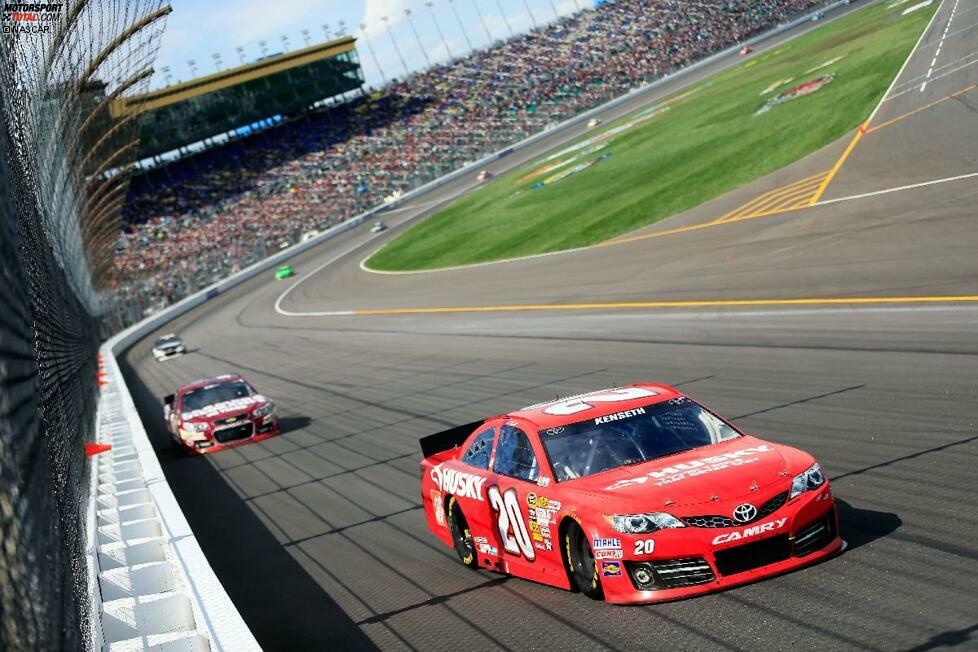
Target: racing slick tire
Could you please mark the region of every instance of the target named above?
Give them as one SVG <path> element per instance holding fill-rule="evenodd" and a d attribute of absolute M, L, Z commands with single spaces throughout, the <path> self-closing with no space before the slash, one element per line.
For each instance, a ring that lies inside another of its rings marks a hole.
<path fill-rule="evenodd" d="M 597 600 L 603 600 L 604 596 L 598 573 L 598 565 L 595 560 L 590 544 L 584 531 L 575 521 L 568 525 L 564 533 L 564 550 L 572 587 L 577 589 L 590 598 Z"/>
<path fill-rule="evenodd" d="M 453 541 L 453 545 L 461 563 L 470 568 L 477 568 L 477 562 L 474 543 L 470 528 L 455 497 L 451 495 L 448 506 L 448 515 L 450 530 Z"/>

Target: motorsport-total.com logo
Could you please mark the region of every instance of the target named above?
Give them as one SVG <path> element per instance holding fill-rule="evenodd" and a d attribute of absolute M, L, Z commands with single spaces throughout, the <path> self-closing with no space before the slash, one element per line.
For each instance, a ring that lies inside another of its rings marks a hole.
<path fill-rule="evenodd" d="M 62 3 L 8 3 L 4 2 L 0 11 L 0 31 L 4 34 L 46 34 L 51 32 L 51 25 L 60 19 L 62 10 L 64 6 Z"/>

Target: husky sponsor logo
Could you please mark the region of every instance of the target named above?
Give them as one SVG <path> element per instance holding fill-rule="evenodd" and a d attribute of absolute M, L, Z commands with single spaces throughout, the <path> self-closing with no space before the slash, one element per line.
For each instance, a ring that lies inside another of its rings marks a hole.
<path fill-rule="evenodd" d="M 637 408 L 598 417 L 594 419 L 595 426 L 613 421 L 622 420 L 646 413 L 645 408 Z"/>
<path fill-rule="evenodd" d="M 659 470 L 650 472 L 646 475 L 619 481 L 607 487 L 608 491 L 636 484 L 643 484 L 651 479 L 656 480 L 655 485 L 662 486 L 688 478 L 758 461 L 757 454 L 775 452 L 769 445 L 759 445 L 724 454 L 707 457 L 678 464 Z"/>
<path fill-rule="evenodd" d="M 622 575 L 621 563 L 616 561 L 605 561 L 601 563 L 602 573 L 604 577 L 616 577 Z"/>
<path fill-rule="evenodd" d="M 621 538 L 595 538 L 593 544 L 593 550 L 612 549 L 621 549 Z"/>
<path fill-rule="evenodd" d="M 434 483 L 444 492 L 460 497 L 465 497 L 477 500 L 484 501 L 482 488 L 487 479 L 472 474 L 449 468 L 443 468 L 442 463 L 432 468 L 430 475 Z"/>
<path fill-rule="evenodd" d="M 256 393 L 255 395 L 233 399 L 233 400 L 212 404 L 199 409 L 188 412 L 184 412 L 182 416 L 186 420 L 190 420 L 201 416 L 208 417 L 213 417 L 226 412 L 234 411 L 244 409 L 254 405 L 266 403 L 267 399 L 262 395 Z"/>
<path fill-rule="evenodd" d="M 492 546 L 486 543 L 483 543 L 478 546 L 479 553 L 490 556 L 498 556 L 498 549 L 494 546 Z"/>
<path fill-rule="evenodd" d="M 729 533 L 721 534 L 715 537 L 712 541 L 713 545 L 717 545 L 731 542 L 756 536 L 763 533 L 772 532 L 781 529 L 787 521 L 787 516 L 783 518 L 749 527 Z"/>
<path fill-rule="evenodd" d="M 596 560 L 607 559 L 621 559 L 623 556 L 623 551 L 620 549 L 614 549 L 612 550 L 595 550 L 593 554 Z"/>

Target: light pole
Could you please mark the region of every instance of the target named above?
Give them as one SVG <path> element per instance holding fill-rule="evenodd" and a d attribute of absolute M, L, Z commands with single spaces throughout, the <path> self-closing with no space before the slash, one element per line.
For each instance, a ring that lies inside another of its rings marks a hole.
<path fill-rule="evenodd" d="M 172 85 L 171 70 L 170 66 L 164 66 L 160 69 L 163 74 L 166 86 Z"/>
<path fill-rule="evenodd" d="M 301 32 L 306 47 L 309 47 L 311 44 L 311 40 L 308 29 L 302 29 Z"/>
<path fill-rule="evenodd" d="M 289 49 L 289 39 L 287 35 L 281 35 L 280 39 L 283 45 L 283 51 L 288 53 Z"/>
<path fill-rule="evenodd" d="M 366 24 L 362 23 L 360 25 L 361 35 L 373 59 L 381 77 L 384 86 L 387 85 L 386 77 L 367 36 L 366 29 Z"/>
<path fill-rule="evenodd" d="M 500 2 L 500 0 L 496 0 L 497 7 L 503 20 L 505 24 L 510 37 L 511 38 L 515 35 L 508 20 L 505 12 Z"/>
<path fill-rule="evenodd" d="M 222 68 L 222 64 L 221 57 L 220 53 L 215 52 L 211 56 L 214 61 L 215 69 L 219 72 Z"/>
<path fill-rule="evenodd" d="M 193 59 L 186 61 L 191 72 L 192 78 L 196 78 L 198 73 L 196 65 L 196 61 Z"/>
<path fill-rule="evenodd" d="M 458 24 L 461 32 L 467 44 L 469 52 L 474 50 L 474 49 L 468 35 L 465 30 L 462 22 L 459 17 L 456 7 L 453 0 L 447 0 L 450 6 Z"/>
<path fill-rule="evenodd" d="M 405 14 L 419 47 L 426 62 L 426 67 L 431 67 L 431 63 L 426 50 L 421 40 L 413 22 L 411 9 L 405 9 Z"/>
<path fill-rule="evenodd" d="M 536 22 L 535 17 L 527 2 L 527 0 L 523 0 L 523 3 L 530 17 L 532 24 L 535 30 L 538 26 Z"/>
<path fill-rule="evenodd" d="M 454 56 L 449 48 L 448 43 L 441 29 L 434 12 L 433 8 L 433 4 L 430 0 L 424 3 L 429 9 L 433 21 L 450 60 L 454 59 Z"/>
<path fill-rule="evenodd" d="M 388 16 L 383 16 L 381 19 L 383 23 L 397 55 L 401 63 L 405 73 L 405 77 L 409 76 L 409 70 L 403 57 L 390 28 Z"/>
<path fill-rule="evenodd" d="M 260 48 L 263 57 L 266 57 L 268 53 L 267 46 L 267 41 L 263 40 L 258 41 Z"/>
<path fill-rule="evenodd" d="M 475 8 L 478 15 L 481 23 L 487 35 L 490 45 L 494 40 L 488 28 L 484 17 L 480 9 L 476 0 L 472 0 L 472 3 Z"/>
<path fill-rule="evenodd" d="M 549 3 L 551 7 L 554 14 L 556 20 L 559 20 L 559 14 L 556 7 L 553 2 L 553 0 L 549 0 Z"/>
<path fill-rule="evenodd" d="M 327 41 L 332 40 L 332 38 L 330 35 L 329 29 L 329 25 L 324 23 L 321 26 L 323 30 L 325 37 Z"/>
<path fill-rule="evenodd" d="M 246 59 L 243 46 L 236 46 L 236 50 L 238 54 L 240 64 L 244 65 L 246 63 Z"/>

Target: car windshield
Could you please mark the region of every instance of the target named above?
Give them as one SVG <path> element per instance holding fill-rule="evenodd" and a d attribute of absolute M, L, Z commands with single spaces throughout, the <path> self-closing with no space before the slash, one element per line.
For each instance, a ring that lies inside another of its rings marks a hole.
<path fill-rule="evenodd" d="M 720 419 L 690 399 L 683 397 L 656 404 L 644 406 L 567 425 L 540 431 L 540 436 L 558 481 L 570 480 L 629 465 L 636 464 L 738 437 L 739 433 Z"/>
<path fill-rule="evenodd" d="M 191 391 L 184 394 L 182 408 L 183 412 L 190 412 L 204 408 L 210 405 L 253 395 L 252 389 L 244 381 L 235 380 L 205 386 Z"/>
<path fill-rule="evenodd" d="M 162 337 L 157 340 L 155 344 L 156 347 L 160 347 L 173 344 L 179 341 L 177 337 L 173 336 L 166 337 Z"/>

